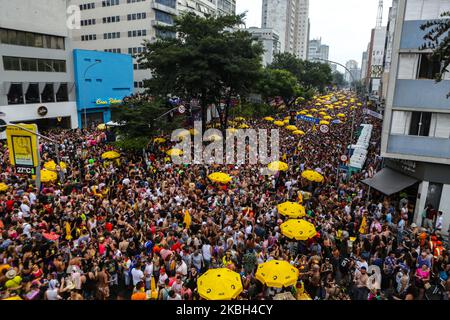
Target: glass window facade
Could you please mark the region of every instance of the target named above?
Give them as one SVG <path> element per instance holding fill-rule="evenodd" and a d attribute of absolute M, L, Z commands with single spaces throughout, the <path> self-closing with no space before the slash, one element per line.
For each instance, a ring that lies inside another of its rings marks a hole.
<path fill-rule="evenodd" d="M 3 56 L 3 62 L 5 71 L 26 71 L 37 72 L 35 71 L 44 72 L 66 72 L 66 61 L 64 60 L 43 59 L 18 57 Z"/>
<path fill-rule="evenodd" d="M 0 28 L 0 41 L 4 44 L 25 46 L 43 48 L 51 49 L 64 50 L 65 48 L 65 41 L 63 37 L 49 35 L 45 35 L 31 32 L 19 31 L 8 29 Z"/>

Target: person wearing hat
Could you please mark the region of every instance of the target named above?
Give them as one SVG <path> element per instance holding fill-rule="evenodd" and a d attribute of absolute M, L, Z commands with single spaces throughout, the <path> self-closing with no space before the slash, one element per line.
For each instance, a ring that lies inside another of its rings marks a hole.
<path fill-rule="evenodd" d="M 15 269 L 11 269 L 7 271 L 5 275 L 7 280 L 5 284 L 5 288 L 12 290 L 15 290 L 20 289 L 22 282 L 22 278 L 18 275 L 16 270 Z"/>

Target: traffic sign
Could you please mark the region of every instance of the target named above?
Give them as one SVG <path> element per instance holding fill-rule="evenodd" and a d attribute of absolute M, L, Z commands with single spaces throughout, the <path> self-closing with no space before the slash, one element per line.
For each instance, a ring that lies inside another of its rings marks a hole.
<path fill-rule="evenodd" d="M 329 132 L 330 130 L 329 126 L 324 124 L 322 124 L 321 126 L 320 124 L 319 130 L 323 133 L 325 134 Z"/>
<path fill-rule="evenodd" d="M 347 155 L 341 155 L 340 159 L 342 162 L 346 162 L 348 159 Z"/>
<path fill-rule="evenodd" d="M 178 108 L 178 112 L 182 114 L 186 111 L 186 109 L 184 105 L 180 105 Z"/>

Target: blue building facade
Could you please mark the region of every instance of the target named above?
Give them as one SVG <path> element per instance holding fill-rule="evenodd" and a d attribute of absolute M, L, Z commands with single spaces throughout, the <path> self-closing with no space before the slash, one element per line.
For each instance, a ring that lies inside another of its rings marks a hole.
<path fill-rule="evenodd" d="M 77 101 L 78 121 L 80 127 L 85 127 L 94 124 L 105 123 L 111 120 L 111 113 L 110 108 L 111 104 L 117 104 L 122 102 L 123 98 L 133 93 L 133 64 L 131 55 L 76 49 L 73 54 L 74 56 L 74 71 Z"/>

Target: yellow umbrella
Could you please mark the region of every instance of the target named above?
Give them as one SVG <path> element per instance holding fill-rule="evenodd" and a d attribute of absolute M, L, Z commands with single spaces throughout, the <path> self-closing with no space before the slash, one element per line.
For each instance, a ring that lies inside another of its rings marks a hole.
<path fill-rule="evenodd" d="M 104 124 L 99 124 L 97 127 L 98 130 L 103 130 L 101 131 L 106 130 L 106 124 L 102 123 Z"/>
<path fill-rule="evenodd" d="M 301 176 L 306 179 L 313 182 L 323 182 L 324 178 L 321 174 L 316 171 L 312 170 L 306 170 L 302 172 Z"/>
<path fill-rule="evenodd" d="M 322 118 L 325 120 L 330 120 L 333 118 L 331 116 L 327 115 Z"/>
<path fill-rule="evenodd" d="M 287 116 L 283 119 L 286 120 L 290 120 L 290 118 L 291 117 Z"/>
<path fill-rule="evenodd" d="M 275 172 L 276 171 L 286 171 L 288 170 L 288 166 L 287 163 L 280 161 L 277 161 L 269 163 L 268 168 L 270 170 Z"/>
<path fill-rule="evenodd" d="M 320 114 L 319 115 L 325 116 L 328 114 L 326 112 L 322 111 L 318 113 Z"/>
<path fill-rule="evenodd" d="M 345 114 L 341 113 L 337 114 L 338 117 L 345 117 Z"/>
<path fill-rule="evenodd" d="M 277 209 L 280 214 L 289 218 L 300 218 L 306 215 L 305 209 L 304 206 L 300 205 L 299 203 L 287 201 L 278 205 L 277 204 Z"/>
<path fill-rule="evenodd" d="M 329 110 L 333 110 L 335 108 L 333 106 L 329 106 L 327 107 Z"/>
<path fill-rule="evenodd" d="M 109 151 L 104 153 L 103 153 L 101 157 L 104 159 L 106 159 L 111 160 L 116 159 L 120 157 L 120 154 L 118 152 L 114 151 Z"/>
<path fill-rule="evenodd" d="M 312 117 L 315 117 L 311 114 L 307 114 L 306 117 L 314 118 Z"/>
<path fill-rule="evenodd" d="M 307 111 L 303 111 L 305 110 L 301 111 L 300 110 L 299 114 L 304 115 L 308 114 L 307 113 Z"/>
<path fill-rule="evenodd" d="M 56 170 L 56 163 L 52 160 L 50 161 L 49 161 L 44 164 L 44 168 L 52 171 Z M 60 162 L 60 168 L 62 169 L 66 169 L 67 167 L 67 166 L 64 162 Z"/>
<path fill-rule="evenodd" d="M 313 224 L 305 220 L 299 219 L 290 219 L 283 223 L 280 227 L 282 234 L 291 239 L 294 239 L 300 241 L 304 241 L 312 238 L 316 236 L 317 232 Z"/>
<path fill-rule="evenodd" d="M 238 127 L 241 129 L 249 129 L 250 127 L 250 126 L 246 124 L 243 124 Z"/>
<path fill-rule="evenodd" d="M 317 106 L 321 106 L 321 104 L 319 103 L 314 104 Z"/>
<path fill-rule="evenodd" d="M 287 126 L 285 127 L 287 130 L 294 131 L 298 130 L 296 126 L 292 125 Z"/>
<path fill-rule="evenodd" d="M 291 132 L 295 135 L 305 135 L 305 132 L 301 130 L 298 130 Z"/>
<path fill-rule="evenodd" d="M 272 117 L 265 117 L 264 120 L 269 121 L 274 121 L 274 118 Z"/>
<path fill-rule="evenodd" d="M 357 103 L 357 106 L 362 106 L 362 103 Z"/>
<path fill-rule="evenodd" d="M 280 127 L 284 126 L 284 122 L 282 121 L 278 121 L 280 120 L 274 122 L 275 125 Z"/>
<path fill-rule="evenodd" d="M 232 178 L 228 174 L 221 172 L 217 172 L 210 174 L 208 177 L 211 181 L 220 183 L 225 184 L 231 182 Z"/>
<path fill-rule="evenodd" d="M 39 173 L 41 174 L 40 178 L 41 182 L 45 182 L 43 183 L 50 182 L 55 182 L 57 179 L 57 174 L 56 172 L 44 169 Z"/>
<path fill-rule="evenodd" d="M 216 134 L 213 134 L 211 135 L 204 140 L 206 141 L 219 141 L 223 140 L 222 137 Z"/>
<path fill-rule="evenodd" d="M 4 183 L 2 183 L 4 182 L 0 183 L 0 192 L 4 192 L 8 190 L 8 186 Z"/>
<path fill-rule="evenodd" d="M 179 156 L 183 154 L 183 150 L 174 148 L 169 150 L 166 153 L 167 155 L 172 156 Z"/>
<path fill-rule="evenodd" d="M 244 121 L 247 120 L 243 117 L 236 117 L 235 120 L 238 121 Z"/>
<path fill-rule="evenodd" d="M 157 139 L 156 137 L 153 141 L 158 144 L 163 143 L 167 141 L 165 138 L 158 137 Z"/>
<path fill-rule="evenodd" d="M 295 285 L 298 279 L 299 273 L 298 269 L 292 266 L 289 262 L 281 260 L 271 260 L 264 263 L 258 265 L 257 272 L 256 270 L 255 278 L 261 282 L 269 287 L 281 288 L 290 286 Z"/>
<path fill-rule="evenodd" d="M 330 123 L 331 122 L 324 120 L 322 120 L 318 123 L 321 125 L 326 124 L 324 125 L 329 125 Z"/>
<path fill-rule="evenodd" d="M 289 119 L 285 119 L 283 122 L 285 125 L 288 124 L 289 124 Z"/>
<path fill-rule="evenodd" d="M 175 135 L 176 138 L 180 138 L 185 137 L 191 134 L 190 131 L 186 130 L 182 130 L 184 131 L 181 131 Z"/>
<path fill-rule="evenodd" d="M 310 109 L 311 112 L 315 112 L 319 111 L 315 108 Z"/>
<path fill-rule="evenodd" d="M 210 269 L 198 278 L 197 282 L 198 292 L 201 297 L 208 300 L 229 300 L 237 298 L 243 290 L 243 284 L 242 286 L 241 276 L 237 273 L 227 268 L 218 268 L 216 269 Z"/>

